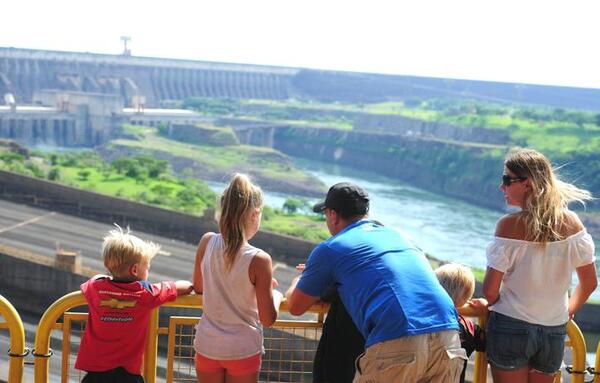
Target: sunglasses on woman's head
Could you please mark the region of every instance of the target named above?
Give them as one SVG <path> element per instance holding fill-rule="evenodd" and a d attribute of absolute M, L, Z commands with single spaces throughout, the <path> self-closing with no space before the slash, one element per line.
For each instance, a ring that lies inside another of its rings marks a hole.
<path fill-rule="evenodd" d="M 502 175 L 502 184 L 507 187 L 511 185 L 512 183 L 519 182 L 523 181 L 527 179 L 526 177 L 509 177 L 511 176 L 504 174 L 506 175 Z"/>

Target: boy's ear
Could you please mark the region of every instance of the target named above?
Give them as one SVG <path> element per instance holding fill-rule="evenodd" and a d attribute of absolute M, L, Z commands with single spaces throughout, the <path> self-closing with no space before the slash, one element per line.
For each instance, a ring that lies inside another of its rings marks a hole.
<path fill-rule="evenodd" d="M 135 263 L 131 265 L 129 270 L 130 274 L 130 275 L 135 276 L 137 277 L 138 275 L 139 267 L 139 263 Z"/>

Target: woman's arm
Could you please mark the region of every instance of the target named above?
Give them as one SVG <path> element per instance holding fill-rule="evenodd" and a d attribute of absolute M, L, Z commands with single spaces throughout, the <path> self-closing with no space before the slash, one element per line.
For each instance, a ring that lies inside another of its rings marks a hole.
<path fill-rule="evenodd" d="M 255 285 L 257 304 L 259 315 L 259 319 L 262 325 L 266 327 L 270 327 L 276 321 L 281 301 L 283 296 L 279 291 L 273 289 L 272 266 L 272 261 L 270 255 L 260 250 L 257 255 L 252 259 L 249 270 L 249 275 L 251 282 Z"/>
<path fill-rule="evenodd" d="M 490 267 L 487 267 L 485 275 L 483 285 L 483 296 L 488 300 L 489 305 L 493 305 L 497 301 L 499 297 L 499 292 L 501 283 L 504 273 L 501 272 Z"/>
<path fill-rule="evenodd" d="M 202 273 L 201 268 L 202 260 L 209 240 L 216 234 L 211 232 L 206 232 L 202 237 L 199 243 L 196 253 L 194 267 L 192 282 L 193 284 L 193 290 L 198 294 L 202 294 L 203 290 Z"/>
<path fill-rule="evenodd" d="M 572 294 L 569 299 L 569 317 L 572 319 L 575 314 L 583 305 L 587 300 L 591 294 L 596 288 L 598 284 L 595 264 L 593 261 L 592 263 L 576 268 L 577 275 L 579 281 Z"/>

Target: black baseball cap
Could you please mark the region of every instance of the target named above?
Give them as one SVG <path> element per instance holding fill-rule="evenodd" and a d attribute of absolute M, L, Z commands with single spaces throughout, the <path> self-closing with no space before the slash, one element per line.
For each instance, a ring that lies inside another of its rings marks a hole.
<path fill-rule="evenodd" d="M 323 212 L 327 208 L 332 209 L 339 213 L 342 217 L 347 218 L 367 214 L 369 209 L 369 195 L 363 188 L 355 184 L 348 182 L 342 182 L 331 186 L 324 201 L 318 203 L 313 206 L 313 211 L 317 213 Z"/>

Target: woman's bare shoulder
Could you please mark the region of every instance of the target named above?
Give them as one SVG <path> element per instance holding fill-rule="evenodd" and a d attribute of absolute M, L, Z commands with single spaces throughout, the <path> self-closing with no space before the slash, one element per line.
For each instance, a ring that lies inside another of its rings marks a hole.
<path fill-rule="evenodd" d="M 497 237 L 513 239 L 517 239 L 521 240 L 525 238 L 525 233 L 526 227 L 521 213 L 514 213 L 505 215 L 499 219 L 496 225 L 495 236 Z"/>
<path fill-rule="evenodd" d="M 584 226 L 577 214 L 574 211 L 566 210 L 564 214 L 563 220 L 563 224 L 561 228 L 561 233 L 564 237 L 568 237 L 577 233 L 584 229 Z"/>

